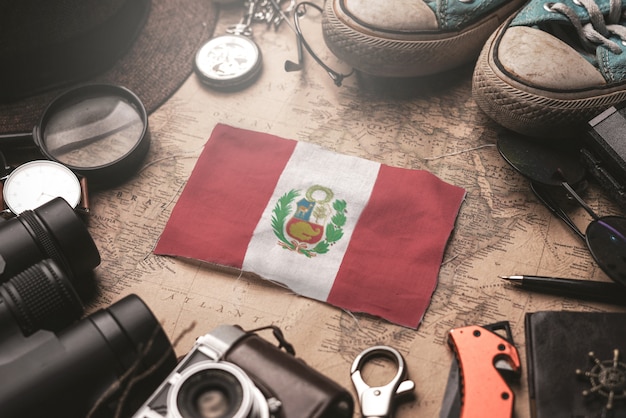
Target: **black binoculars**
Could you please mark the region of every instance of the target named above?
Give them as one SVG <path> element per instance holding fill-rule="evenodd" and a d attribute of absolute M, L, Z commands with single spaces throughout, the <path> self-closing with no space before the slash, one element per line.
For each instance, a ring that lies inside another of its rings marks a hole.
<path fill-rule="evenodd" d="M 83 303 L 75 285 L 90 274 L 100 261 L 99 253 L 83 222 L 63 199 L 58 198 L 32 211 L 25 212 L 0 224 L 0 411 L 3 418 L 63 417 L 67 418 L 104 417 L 130 415 L 170 372 L 177 365 L 174 350 L 158 321 L 140 298 L 135 295 L 129 295 L 108 307 L 83 318 Z M 137 406 L 131 402 L 121 405 L 120 399 L 138 399 Z"/>
<path fill-rule="evenodd" d="M 15 275 L 44 259 L 52 259 L 62 268 L 73 282 L 89 274 L 101 262 L 98 250 L 84 223 L 65 200 L 61 198 L 56 198 L 34 210 L 27 210 L 10 219 L 0 222 L 0 282 L 4 282 Z"/>

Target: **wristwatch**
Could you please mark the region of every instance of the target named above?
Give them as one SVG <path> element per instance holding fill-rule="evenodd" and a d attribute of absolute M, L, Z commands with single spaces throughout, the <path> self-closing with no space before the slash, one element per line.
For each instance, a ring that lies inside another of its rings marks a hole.
<path fill-rule="evenodd" d="M 4 215 L 17 215 L 26 210 L 32 210 L 57 197 L 63 197 L 73 209 L 82 213 L 88 213 L 87 185 L 85 177 L 80 177 L 64 165 L 50 160 L 36 160 L 19 165 L 7 175 L 1 179 L 0 188 L 2 192 L 1 198 Z"/>

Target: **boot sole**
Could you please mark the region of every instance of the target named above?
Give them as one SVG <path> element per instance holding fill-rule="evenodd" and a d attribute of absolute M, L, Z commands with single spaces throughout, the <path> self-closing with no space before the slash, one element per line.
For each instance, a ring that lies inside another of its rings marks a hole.
<path fill-rule="evenodd" d="M 496 122 L 509 129 L 529 136 L 561 138 L 580 135 L 581 129 L 586 129 L 588 121 L 609 107 L 626 99 L 626 83 L 608 88 L 579 91 L 551 91 L 524 84 L 502 69 L 495 58 L 498 44 L 507 24 L 505 23 L 488 39 L 478 58 L 473 75 L 472 92 L 474 100 L 483 111 Z"/>
<path fill-rule="evenodd" d="M 380 77 L 410 77 L 430 75 L 459 66 L 476 58 L 485 41 L 506 18 L 520 7 L 526 0 L 511 1 L 488 16 L 459 32 L 423 32 L 419 33 L 387 32 L 378 31 L 362 25 L 340 12 L 339 0 L 327 0 L 322 21 L 324 39 L 329 49 L 338 57 L 361 72 Z"/>

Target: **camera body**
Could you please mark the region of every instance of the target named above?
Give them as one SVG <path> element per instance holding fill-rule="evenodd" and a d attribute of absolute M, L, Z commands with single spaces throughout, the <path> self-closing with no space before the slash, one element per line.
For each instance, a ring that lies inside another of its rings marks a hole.
<path fill-rule="evenodd" d="M 202 417 L 229 418 L 352 418 L 354 405 L 351 394 L 336 383 L 307 365 L 303 361 L 273 345 L 253 332 L 245 332 L 239 326 L 223 325 L 198 338 L 189 353 L 182 359 L 174 370 L 136 413 L 133 418 L 198 418 Z"/>

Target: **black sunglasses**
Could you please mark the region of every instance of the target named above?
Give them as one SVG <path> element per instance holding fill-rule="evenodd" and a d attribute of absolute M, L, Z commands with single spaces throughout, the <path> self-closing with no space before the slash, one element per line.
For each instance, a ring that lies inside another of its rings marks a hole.
<path fill-rule="evenodd" d="M 323 13 L 323 9 L 317 4 L 308 1 L 304 1 L 297 4 L 294 10 L 294 23 L 295 27 L 292 26 L 297 38 L 298 62 L 286 61 L 284 67 L 287 72 L 298 71 L 303 68 L 303 46 L 315 61 L 319 65 L 323 68 L 338 87 L 342 85 L 343 79 L 350 76 L 354 73 L 354 68 L 347 74 L 343 74 L 334 70 L 327 65 L 322 60 L 306 40 L 302 31 L 300 23 L 300 19 L 306 15 L 308 8 L 314 8 L 321 14 Z"/>
<path fill-rule="evenodd" d="M 599 216 L 581 197 L 576 189 L 585 183 L 586 170 L 575 152 L 556 149 L 519 135 L 509 134 L 501 134 L 498 139 L 498 150 L 505 160 L 522 175 L 531 180 L 531 189 L 541 202 L 556 216 L 572 229 L 574 233 L 584 240 L 592 256 L 600 268 L 614 281 L 626 286 L 626 218 L 621 216 Z M 581 206 L 592 218 L 584 233 L 578 227 L 563 208 L 563 201 L 574 202 Z"/>

